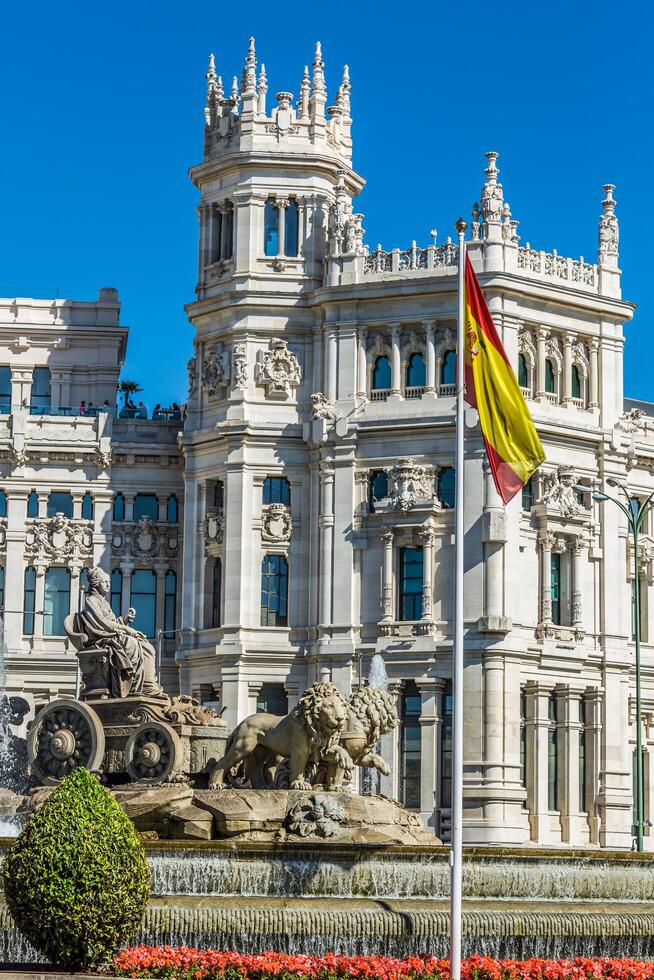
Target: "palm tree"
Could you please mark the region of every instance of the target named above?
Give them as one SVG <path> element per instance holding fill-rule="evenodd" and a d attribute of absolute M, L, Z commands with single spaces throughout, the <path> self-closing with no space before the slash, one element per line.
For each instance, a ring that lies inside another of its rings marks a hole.
<path fill-rule="evenodd" d="M 118 385 L 118 391 L 124 394 L 124 405 L 126 408 L 130 396 L 140 393 L 143 390 L 137 382 L 128 380 L 123 380 Z"/>

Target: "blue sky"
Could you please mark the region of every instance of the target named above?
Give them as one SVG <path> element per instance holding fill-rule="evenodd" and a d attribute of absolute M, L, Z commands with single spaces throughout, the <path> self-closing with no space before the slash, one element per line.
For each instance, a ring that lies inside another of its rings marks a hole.
<path fill-rule="evenodd" d="M 429 242 L 429 229 L 436 227 L 442 241 L 460 212 L 467 216 L 483 181 L 484 151 L 498 150 L 502 182 L 524 243 L 594 261 L 603 182 L 615 182 L 620 223 L 624 297 L 639 305 L 628 331 L 625 393 L 654 401 L 647 332 L 654 317 L 650 238 L 653 137 L 650 38 L 654 24 L 650 4 L 589 2 L 503 3 L 303 3 L 193 4 L 112 0 L 112 4 L 4 0 L 0 72 L 0 179 L 0 294 L 94 299 L 100 286 L 117 286 L 123 303 L 122 320 L 131 327 L 125 376 L 140 381 L 147 404 L 184 399 L 192 333 L 182 307 L 192 299 L 196 276 L 196 192 L 186 177 L 188 168 L 201 160 L 205 71 L 208 53 L 215 50 L 218 71 L 227 77 L 240 72 L 251 33 L 267 69 L 270 96 L 285 88 L 297 93 L 304 64 L 311 61 L 315 40 L 322 40 L 329 92 L 333 94 L 345 62 L 351 66 L 355 168 L 368 180 L 356 207 L 365 213 L 366 241 L 390 247 Z"/>

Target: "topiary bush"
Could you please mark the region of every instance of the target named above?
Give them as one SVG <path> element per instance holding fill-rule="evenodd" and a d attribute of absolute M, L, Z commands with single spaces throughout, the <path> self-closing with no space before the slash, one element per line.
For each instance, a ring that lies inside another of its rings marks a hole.
<path fill-rule="evenodd" d="M 3 869 L 5 895 L 10 912 L 19 930 L 52 964 L 69 969 L 97 967 L 114 956 L 122 944 L 136 935 L 150 894 L 150 875 L 143 846 L 131 822 L 114 799 L 85 768 L 77 768 L 67 776 L 32 818 L 14 844 L 6 858 Z"/>

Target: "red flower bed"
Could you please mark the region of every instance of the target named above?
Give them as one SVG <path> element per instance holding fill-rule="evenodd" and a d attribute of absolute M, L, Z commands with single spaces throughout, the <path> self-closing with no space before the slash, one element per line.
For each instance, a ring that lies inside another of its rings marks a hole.
<path fill-rule="evenodd" d="M 244 955 L 233 952 L 205 951 L 183 947 L 142 947 L 128 949 L 117 956 L 113 965 L 117 976 L 169 980 L 250 980 L 351 980 L 449 980 L 449 961 L 428 957 L 412 957 L 402 960 L 378 956 L 361 956 L 349 957 L 330 954 L 324 956 L 292 955 L 271 952 L 258 955 Z M 654 963 L 608 958 L 564 960 L 533 959 L 524 961 L 496 960 L 489 957 L 473 956 L 462 963 L 462 980 L 654 980 Z"/>

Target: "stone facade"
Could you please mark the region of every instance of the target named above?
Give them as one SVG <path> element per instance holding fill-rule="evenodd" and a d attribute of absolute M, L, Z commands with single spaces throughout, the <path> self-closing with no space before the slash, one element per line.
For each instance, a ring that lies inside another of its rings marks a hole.
<path fill-rule="evenodd" d="M 212 59 L 207 76 L 204 159 L 190 174 L 200 193 L 198 279 L 195 300 L 186 309 L 195 330 L 185 421 L 177 450 L 176 424 L 100 419 L 87 426 L 94 453 L 111 451 L 111 468 L 59 467 L 59 479 L 81 490 L 92 482 L 103 493 L 104 518 L 96 511 L 92 557 L 66 560 L 164 572 L 183 555 L 175 662 L 181 691 L 221 705 L 231 726 L 259 707 L 286 711 L 316 680 L 330 680 L 348 697 L 380 652 L 399 702 L 401 725 L 382 739 L 382 754 L 393 764 L 380 789 L 404 802 L 445 840 L 449 830 L 449 744 L 452 635 L 454 399 L 453 368 L 458 254 L 451 241 L 391 250 L 368 247 L 355 199 L 364 181 L 352 168 L 350 82 L 347 68 L 329 109 L 320 46 L 295 98 L 283 91 L 267 105 L 267 78 L 251 44 L 240 84 L 227 96 Z M 623 326 L 634 310 L 621 296 L 614 186 L 605 185 L 599 221 L 597 263 L 523 245 L 500 180 L 496 153 L 488 153 L 479 202 L 473 205 L 469 254 L 541 435 L 548 459 L 528 490 L 503 508 L 486 465 L 479 428 L 470 412 L 466 437 L 465 835 L 468 842 L 631 846 L 635 689 L 630 596 L 633 585 L 626 523 L 615 505 L 592 502 L 591 489 L 605 489 L 608 477 L 623 480 L 642 498 L 654 490 L 654 406 L 623 399 Z M 28 640 L 8 624 L 10 665 L 22 690 L 52 695 L 71 683 L 72 656 L 60 641 Z M 654 813 L 654 606 L 654 523 L 650 514 L 639 567 L 642 605 L 647 818 Z M 16 549 L 11 608 L 22 608 L 26 496 L 35 480 L 53 480 L 38 457 L 12 477 L 30 439 L 19 441 L 20 422 L 4 433 L 7 478 L 17 499 L 7 527 L 7 549 Z M 183 500 L 176 542 L 133 524 L 130 496 L 148 486 Z M 32 328 L 15 326 L 13 301 L 5 301 L 7 357 L 18 391 L 36 360 L 15 342 L 31 338 Z M 116 352 L 106 382 L 114 386 L 125 338 L 114 308 L 105 341 Z M 110 500 L 119 489 L 127 495 L 125 521 L 111 529 Z M 57 438 L 78 437 L 88 423 L 68 420 Z M 54 339 L 69 332 L 50 326 L 52 365 L 60 355 Z M 18 410 L 25 426 L 42 425 Z M 171 657 L 166 681 L 176 680 Z"/>

